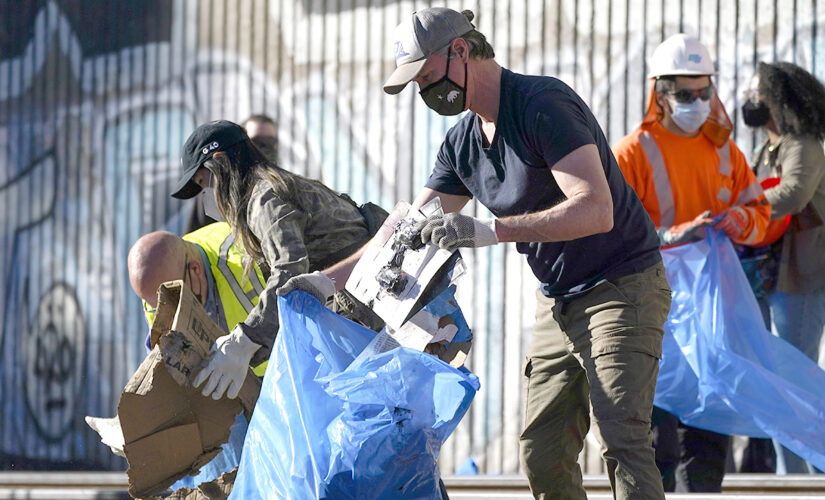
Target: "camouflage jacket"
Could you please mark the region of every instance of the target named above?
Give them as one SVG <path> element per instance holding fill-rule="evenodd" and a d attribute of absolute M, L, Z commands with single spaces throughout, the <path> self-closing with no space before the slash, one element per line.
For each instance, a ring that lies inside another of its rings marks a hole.
<path fill-rule="evenodd" d="M 319 182 L 294 175 L 293 201 L 285 201 L 276 194 L 266 181 L 260 181 L 254 188 L 247 212 L 250 229 L 258 239 L 266 262 L 260 263 L 262 270 L 268 267 L 267 283 L 258 303 L 252 310 L 246 320 L 238 325 L 249 338 L 264 347 L 257 351 L 252 364 L 268 359 L 273 342 L 278 330 L 277 296 L 275 291 L 292 276 L 321 269 L 344 257 L 341 252 L 351 248 L 352 252 L 368 240 L 369 232 L 364 218 L 356 205 L 347 197 L 336 193 Z"/>

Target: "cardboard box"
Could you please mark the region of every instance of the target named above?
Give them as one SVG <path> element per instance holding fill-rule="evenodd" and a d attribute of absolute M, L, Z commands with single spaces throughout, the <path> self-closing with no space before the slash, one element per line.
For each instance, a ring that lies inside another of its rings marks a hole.
<path fill-rule="evenodd" d="M 196 472 L 219 453 L 223 443 L 227 442 L 230 428 L 238 413 L 245 411 L 250 418 L 260 390 L 260 381 L 250 370 L 238 398 L 231 400 L 225 397 L 217 401 L 201 395 L 200 390 L 192 386 L 191 381 L 208 360 L 211 347 L 216 339 L 225 334 L 212 320 L 188 288 L 180 280 L 163 284 L 159 290 L 158 311 L 151 335 L 153 349 L 126 385 L 119 401 L 118 413 L 125 443 L 124 449 L 128 462 L 129 493 L 136 498 L 150 497 L 164 491 L 178 479 Z"/>

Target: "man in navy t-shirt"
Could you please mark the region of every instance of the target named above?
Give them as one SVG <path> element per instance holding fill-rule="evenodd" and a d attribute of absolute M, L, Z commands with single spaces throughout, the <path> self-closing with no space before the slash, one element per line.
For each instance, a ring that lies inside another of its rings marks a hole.
<path fill-rule="evenodd" d="M 416 12 L 395 28 L 396 69 L 383 87 L 388 94 L 397 94 L 411 81 L 416 81 L 426 105 L 445 116 L 471 110 L 448 132 L 426 187 L 414 200 L 417 207 L 438 196 L 446 213 L 421 222 L 422 238 L 447 249 L 515 242 L 541 283 L 535 329 L 525 370 L 525 426 L 521 436 L 521 459 L 535 498 L 586 498 L 577 459 L 590 423 L 590 408 L 615 497 L 626 499 L 665 498 L 651 445 L 650 420 L 665 321 L 670 307 L 670 294 L 653 225 L 633 190 L 626 184 L 601 129 L 587 105 L 566 85 L 555 78 L 515 74 L 496 64 L 492 47 L 471 23 L 473 13 L 433 7 Z M 483 220 L 458 213 L 474 196 L 497 217 Z"/>

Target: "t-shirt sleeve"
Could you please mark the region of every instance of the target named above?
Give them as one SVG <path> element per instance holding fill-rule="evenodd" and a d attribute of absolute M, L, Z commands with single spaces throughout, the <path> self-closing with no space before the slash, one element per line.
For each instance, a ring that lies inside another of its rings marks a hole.
<path fill-rule="evenodd" d="M 525 130 L 527 134 L 525 140 L 537 154 L 542 157 L 546 164 L 551 167 L 568 154 L 582 146 L 596 143 L 593 130 L 592 115 L 587 111 L 583 102 L 570 93 L 559 90 L 540 92 L 528 102 L 525 120 Z"/>
<path fill-rule="evenodd" d="M 434 168 L 428 180 L 425 185 L 428 188 L 442 193 L 456 195 L 473 196 L 456 172 L 456 156 L 452 142 L 452 134 L 448 133 L 447 137 L 441 146 L 437 155 Z"/>

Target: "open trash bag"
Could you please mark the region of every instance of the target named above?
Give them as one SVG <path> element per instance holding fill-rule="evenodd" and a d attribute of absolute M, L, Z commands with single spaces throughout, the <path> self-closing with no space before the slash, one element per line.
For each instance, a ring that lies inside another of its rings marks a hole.
<path fill-rule="evenodd" d="M 825 372 L 792 345 L 771 334 L 766 327 L 758 305 L 733 247 L 726 236 L 710 229 L 705 240 L 661 251 L 674 298 L 665 328 L 663 351 L 654 404 L 676 415 L 685 424 L 721 433 L 775 438 L 785 446 L 825 471 Z"/>
<path fill-rule="evenodd" d="M 231 499 L 365 499 L 440 498 L 437 460 L 440 448 L 464 415 L 479 387 L 478 378 L 464 369 L 456 369 L 428 354 L 402 347 L 378 354 L 364 351 L 376 333 L 333 313 L 307 293 L 297 291 L 279 299 L 280 328 L 266 372 L 261 393 L 247 432 L 238 473 Z"/>

